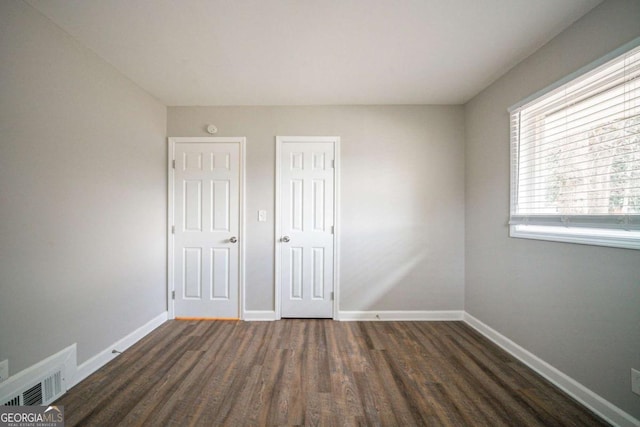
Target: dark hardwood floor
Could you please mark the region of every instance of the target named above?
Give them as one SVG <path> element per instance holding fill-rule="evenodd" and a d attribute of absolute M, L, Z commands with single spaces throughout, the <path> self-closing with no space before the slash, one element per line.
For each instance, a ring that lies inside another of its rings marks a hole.
<path fill-rule="evenodd" d="M 126 426 L 133 425 L 168 426 L 204 425 L 257 426 L 277 425 L 492 426 L 592 426 L 608 425 L 462 322 L 338 322 L 330 320 L 282 320 L 273 322 L 205 321 L 169 321 L 68 392 L 55 404 L 64 405 L 66 425 Z"/>

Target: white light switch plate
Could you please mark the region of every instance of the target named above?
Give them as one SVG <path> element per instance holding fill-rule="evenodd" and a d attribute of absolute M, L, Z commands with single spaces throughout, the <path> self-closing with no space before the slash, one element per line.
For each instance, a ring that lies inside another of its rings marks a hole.
<path fill-rule="evenodd" d="M 267 214 L 266 210 L 259 210 L 258 213 L 258 221 L 261 222 L 266 222 L 267 218 Z"/>
<path fill-rule="evenodd" d="M 640 371 L 639 371 L 635 369 L 631 369 L 631 374 L 632 392 L 636 393 L 636 394 L 640 395 Z"/>
<path fill-rule="evenodd" d="M 0 362 L 0 382 L 4 381 L 9 377 L 9 373 L 8 360 L 3 360 L 5 361 Z"/>

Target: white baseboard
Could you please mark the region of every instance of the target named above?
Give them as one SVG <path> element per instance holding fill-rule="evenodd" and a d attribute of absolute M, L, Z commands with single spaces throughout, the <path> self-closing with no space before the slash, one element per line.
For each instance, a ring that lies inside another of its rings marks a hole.
<path fill-rule="evenodd" d="M 342 321 L 444 321 L 463 320 L 464 313 L 462 310 L 440 311 L 383 311 L 340 311 L 336 319 Z"/>
<path fill-rule="evenodd" d="M 125 350 L 131 346 L 162 324 L 168 319 L 168 312 L 163 312 L 145 324 L 135 330 L 123 338 L 114 343 L 78 366 L 74 381 L 69 388 L 78 383 L 99 369 L 118 355 L 111 352 L 115 349 L 121 352 Z"/>
<path fill-rule="evenodd" d="M 275 311 L 267 310 L 247 310 L 249 311 L 244 311 L 243 316 L 243 320 L 248 321 L 273 321 L 277 320 Z"/>
<path fill-rule="evenodd" d="M 490 327 L 471 315 L 465 312 L 464 321 L 483 335 L 558 387 L 582 404 L 611 424 L 622 427 L 635 427 L 640 426 L 640 421 L 614 405 L 554 367 Z"/>

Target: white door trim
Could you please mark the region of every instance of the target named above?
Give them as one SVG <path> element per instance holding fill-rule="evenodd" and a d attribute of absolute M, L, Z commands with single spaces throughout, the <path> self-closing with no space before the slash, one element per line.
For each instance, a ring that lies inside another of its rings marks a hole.
<path fill-rule="evenodd" d="M 245 176 L 246 154 L 246 137 L 168 137 L 168 194 L 167 217 L 167 306 L 169 319 L 175 319 L 174 301 L 172 295 L 175 289 L 174 282 L 174 205 L 175 201 L 174 184 L 175 173 L 174 166 L 176 143 L 239 143 L 240 154 L 239 201 L 239 230 L 238 241 L 239 249 L 238 284 L 239 288 L 238 311 L 240 319 L 244 319 L 245 299 L 245 207 Z"/>
<path fill-rule="evenodd" d="M 274 298 L 275 304 L 276 319 L 281 319 L 281 307 L 282 303 L 281 284 L 281 226 L 280 221 L 281 187 L 281 159 L 280 161 L 282 143 L 288 141 L 301 143 L 322 142 L 330 142 L 334 144 L 334 213 L 335 217 L 334 221 L 333 248 L 334 263 L 333 292 L 333 319 L 338 320 L 339 312 L 339 283 L 340 259 L 339 255 L 340 217 L 340 137 L 336 136 L 276 136 L 276 141 L 275 208 L 274 212 L 275 230 L 275 240 L 274 244 L 275 256 L 274 274 L 275 292 Z"/>

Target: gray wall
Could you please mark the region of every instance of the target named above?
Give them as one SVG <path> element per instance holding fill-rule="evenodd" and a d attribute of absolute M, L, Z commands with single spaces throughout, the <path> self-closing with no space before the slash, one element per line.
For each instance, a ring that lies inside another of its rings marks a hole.
<path fill-rule="evenodd" d="M 166 108 L 141 90 L 22 1 L 0 1 L 0 360 L 9 359 L 11 375 L 77 341 L 80 363 L 165 311 L 166 249 L 165 239 L 166 173 Z"/>
<path fill-rule="evenodd" d="M 640 368 L 640 256 L 639 251 L 509 238 L 507 225 L 509 210 L 509 127 L 507 107 L 640 35 L 640 1 L 605 1 L 465 105 L 466 149 L 466 274 L 465 306 L 466 311 L 634 416 L 640 419 L 640 397 L 630 392 L 630 367 Z"/>
<path fill-rule="evenodd" d="M 214 123 L 219 129 L 218 136 L 247 136 L 247 195 L 246 304 L 248 310 L 273 310 L 274 306 L 274 239 L 275 135 L 341 136 L 342 149 L 341 191 L 342 195 L 341 277 L 340 310 L 446 310 L 463 308 L 464 264 L 464 174 L 463 109 L 459 106 L 356 106 L 352 107 L 169 107 L 168 112 L 168 136 L 204 136 L 206 123 Z M 268 210 L 268 222 L 257 223 L 258 209 Z"/>

